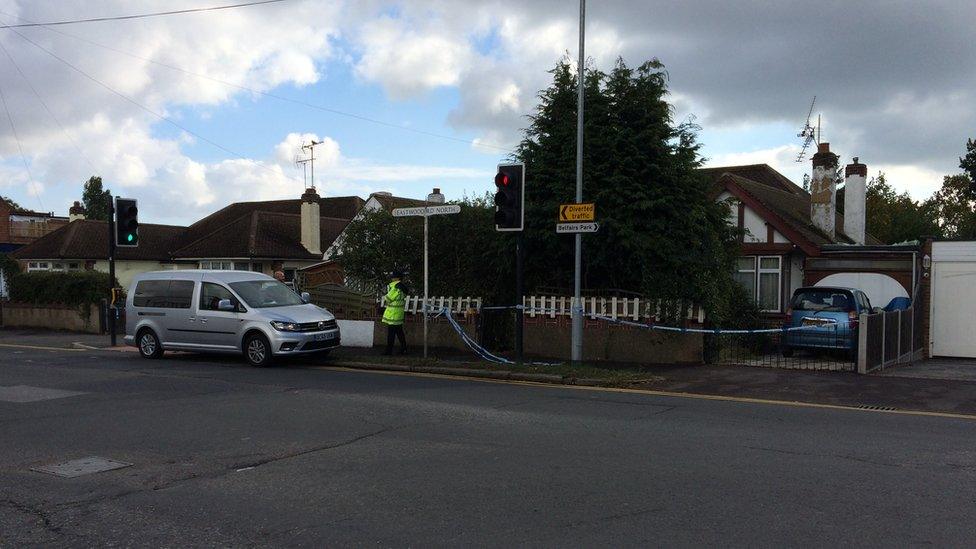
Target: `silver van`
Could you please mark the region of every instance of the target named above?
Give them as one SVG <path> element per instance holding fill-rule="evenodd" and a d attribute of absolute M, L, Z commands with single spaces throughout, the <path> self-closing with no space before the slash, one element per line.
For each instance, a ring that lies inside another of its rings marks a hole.
<path fill-rule="evenodd" d="M 336 319 L 328 310 L 309 303 L 307 293 L 301 295 L 269 276 L 255 272 L 214 270 L 180 270 L 142 273 L 134 278 L 126 299 L 126 343 L 137 347 L 144 358 L 159 358 L 167 350 L 243 353 L 250 364 L 257 366 L 268 366 L 274 357 L 312 353 L 325 353 L 340 345 L 340 333 Z"/>

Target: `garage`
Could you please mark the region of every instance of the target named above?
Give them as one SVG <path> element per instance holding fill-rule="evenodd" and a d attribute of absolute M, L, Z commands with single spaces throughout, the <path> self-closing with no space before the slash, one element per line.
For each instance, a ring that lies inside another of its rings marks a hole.
<path fill-rule="evenodd" d="M 931 265 L 930 356 L 976 358 L 976 241 L 944 242 L 932 242 Z"/>

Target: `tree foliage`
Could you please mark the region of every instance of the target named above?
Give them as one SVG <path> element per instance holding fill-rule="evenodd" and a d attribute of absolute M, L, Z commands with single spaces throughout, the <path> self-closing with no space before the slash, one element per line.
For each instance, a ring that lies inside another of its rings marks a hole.
<path fill-rule="evenodd" d="M 934 218 L 939 227 L 938 235 L 949 238 L 972 239 L 976 238 L 976 201 L 970 189 L 973 181 L 965 174 L 945 175 L 942 186 L 929 201 L 934 213 Z"/>
<path fill-rule="evenodd" d="M 732 306 L 734 284 L 731 274 L 737 247 L 734 228 L 729 227 L 727 206 L 711 199 L 708 182 L 695 172 L 701 163 L 694 124 L 674 124 L 671 107 L 667 102 L 667 74 L 656 59 L 632 69 L 620 59 L 610 73 L 586 70 L 585 94 L 584 201 L 595 202 L 600 232 L 584 236 L 583 286 L 595 290 L 618 289 L 641 293 L 650 298 L 685 299 L 702 303 L 717 319 Z M 525 288 L 530 295 L 543 287 L 569 290 L 573 284 L 573 237 L 554 233 L 559 204 L 575 202 L 576 126 L 576 77 L 568 60 L 552 69 L 553 83 L 539 94 L 538 106 L 512 159 L 526 163 Z M 514 301 L 514 234 L 494 232 L 493 204 L 487 197 L 462 200 L 462 214 L 431 218 L 431 294 L 477 295 L 499 304 Z M 420 290 L 422 267 L 422 218 L 393 218 L 388 212 L 373 212 L 349 224 L 340 261 L 347 274 L 377 288 L 385 285 L 390 270 L 408 269 L 415 292 Z"/>
<path fill-rule="evenodd" d="M 0 202 L 6 203 L 10 207 L 15 210 L 21 210 L 22 208 L 17 202 L 10 198 L 6 196 L 0 195 Z"/>
<path fill-rule="evenodd" d="M 727 207 L 710 199 L 708 183 L 695 172 L 701 163 L 694 124 L 673 124 L 672 108 L 667 102 L 667 75 L 660 61 L 652 60 L 632 69 L 619 59 L 609 75 L 596 70 L 586 70 L 583 175 L 584 201 L 595 202 L 601 232 L 584 236 L 584 287 L 596 289 L 620 289 L 638 291 L 650 297 L 691 299 L 715 309 L 727 298 L 736 246 L 733 229 L 727 224 Z M 527 164 L 526 214 L 527 287 L 545 285 L 572 287 L 573 238 L 554 233 L 554 221 L 559 204 L 575 201 L 576 77 L 568 60 L 553 68 L 553 84 L 540 94 L 540 102 L 515 156 Z"/>
<path fill-rule="evenodd" d="M 98 176 L 91 176 L 84 185 L 83 189 L 82 198 L 86 216 L 87 219 L 91 219 L 107 221 L 109 217 L 109 201 L 111 198 L 111 190 L 103 190 L 102 178 Z"/>
<path fill-rule="evenodd" d="M 932 201 L 915 201 L 905 192 L 898 194 L 887 181 L 884 173 L 879 172 L 878 176 L 869 181 L 866 192 L 866 231 L 886 244 L 892 244 L 917 240 L 927 236 L 935 236 L 942 233 L 936 218 L 936 208 Z"/>
<path fill-rule="evenodd" d="M 960 166 L 969 177 L 971 181 L 976 181 L 976 140 L 968 138 L 966 146 L 967 152 L 964 156 L 960 158 Z"/>

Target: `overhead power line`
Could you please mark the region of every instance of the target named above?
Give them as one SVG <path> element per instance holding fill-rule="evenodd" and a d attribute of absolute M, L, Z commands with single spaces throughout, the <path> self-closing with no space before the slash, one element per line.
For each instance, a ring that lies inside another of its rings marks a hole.
<path fill-rule="evenodd" d="M 39 22 L 32 22 L 9 25 L 0 25 L 0 29 L 46 26 L 53 26 L 112 21 L 138 19 L 183 14 L 222 10 L 283 2 L 287 0 L 261 0 L 258 1 L 200 8 L 196 8 L 139 14 L 101 17 L 95 18 L 68 20 L 41 23 Z"/>
<path fill-rule="evenodd" d="M 72 136 L 54 113 L 23 71 L 20 66 L 0 40 L 0 48 L 7 58 L 27 84 L 30 89 L 46 111 L 56 123 L 78 152 L 95 173 L 99 173 L 99 171 L 94 165 L 88 156 L 80 147 L 77 142 Z"/>
<path fill-rule="evenodd" d="M 15 29 L 9 29 L 29 43 L 110 92 L 128 102 L 183 131 L 229 154 L 263 169 L 270 171 L 278 175 L 299 182 L 297 178 L 285 175 L 283 172 L 272 168 L 238 153 L 180 124 L 168 117 L 159 113 L 117 90 L 49 50 L 38 44 Z"/>
<path fill-rule="evenodd" d="M 28 187 L 28 193 L 33 185 L 34 189 L 34 195 L 43 211 L 44 207 L 39 194 L 37 191 L 36 185 L 25 154 L 12 116 L 10 112 L 2 86 L 0 86 L 0 99 L 14 137 L 29 180 Z"/>
<path fill-rule="evenodd" d="M 484 142 L 476 142 L 471 140 L 409 127 L 309 102 L 255 89 L 244 85 L 226 81 L 142 56 L 94 41 L 74 34 L 31 22 L 33 26 L 40 26 L 51 32 L 75 39 L 100 48 L 202 79 L 262 96 L 353 119 L 420 135 L 464 144 L 470 146 L 510 153 L 515 148 Z M 23 21 L 30 21 L 22 17 L 0 11 L 0 14 L 17 18 Z M 1 28 L 12 28 L 9 26 Z"/>

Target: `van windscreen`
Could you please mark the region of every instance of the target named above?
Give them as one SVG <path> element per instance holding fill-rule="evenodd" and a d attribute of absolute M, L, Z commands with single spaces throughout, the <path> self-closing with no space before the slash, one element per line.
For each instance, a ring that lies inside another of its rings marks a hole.
<path fill-rule="evenodd" d="M 230 283 L 231 288 L 239 295 L 248 306 L 256 308 L 278 307 L 303 304 L 301 297 L 288 287 L 276 280 L 255 280 Z"/>

